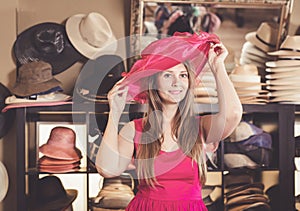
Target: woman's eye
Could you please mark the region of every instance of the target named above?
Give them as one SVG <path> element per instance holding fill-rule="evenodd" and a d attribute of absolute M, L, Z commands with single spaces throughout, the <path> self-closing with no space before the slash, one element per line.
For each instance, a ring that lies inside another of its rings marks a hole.
<path fill-rule="evenodd" d="M 168 74 L 164 74 L 163 76 L 164 78 L 168 78 L 172 77 L 172 75 L 167 73 Z"/>
<path fill-rule="evenodd" d="M 186 73 L 179 75 L 183 78 L 188 78 L 188 74 Z"/>

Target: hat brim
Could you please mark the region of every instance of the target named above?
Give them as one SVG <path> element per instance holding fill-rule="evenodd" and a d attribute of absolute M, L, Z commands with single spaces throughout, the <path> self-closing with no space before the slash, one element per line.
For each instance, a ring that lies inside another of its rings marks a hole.
<path fill-rule="evenodd" d="M 279 97 L 292 95 L 296 94 L 300 94 L 300 86 L 299 89 L 282 90 L 279 90 L 270 92 L 270 96 L 273 97 Z"/>
<path fill-rule="evenodd" d="M 76 160 L 72 160 L 56 159 L 45 156 L 40 157 L 38 163 L 41 165 L 45 166 L 52 165 L 60 165 L 71 164 L 76 163 L 80 161 L 80 158 L 79 158 Z"/>
<path fill-rule="evenodd" d="M 50 145 L 46 143 L 39 147 L 39 151 L 45 155 L 51 158 L 69 160 L 78 160 L 80 157 L 81 159 L 81 153 L 79 149 L 77 148 L 63 148 L 59 146 Z"/>
<path fill-rule="evenodd" d="M 267 79 L 269 80 L 266 80 L 266 84 L 269 85 L 286 85 L 291 86 L 299 84 L 300 77 L 296 77 L 292 78 L 282 78 L 271 80 Z"/>
<path fill-rule="evenodd" d="M 10 96 L 5 99 L 5 103 L 8 104 L 21 104 L 34 103 L 32 104 L 39 103 L 43 103 L 60 102 L 67 101 L 71 99 L 71 96 L 59 92 L 57 93 L 52 93 L 44 95 L 37 95 L 37 99 L 33 100 L 24 98 L 18 98 L 14 95 Z"/>
<path fill-rule="evenodd" d="M 300 66 L 293 66 L 291 67 L 269 67 L 265 69 L 267 73 L 268 72 L 272 72 L 276 73 L 283 72 L 295 71 L 300 70 Z"/>
<path fill-rule="evenodd" d="M 258 48 L 250 42 L 248 41 L 246 41 L 243 45 L 241 52 L 243 55 L 243 53 L 252 54 L 257 56 L 261 58 L 266 58 L 273 57 L 269 55 L 265 52 Z"/>
<path fill-rule="evenodd" d="M 72 203 L 76 198 L 78 194 L 78 190 L 74 189 L 67 189 L 66 192 L 66 197 L 58 199 L 59 200 L 54 200 L 48 203 L 39 204 L 38 201 L 36 204 L 34 208 L 33 209 L 34 211 L 49 210 L 57 210 L 66 208 L 70 205 L 72 204 Z"/>
<path fill-rule="evenodd" d="M 8 174 L 6 168 L 2 162 L 0 160 L 0 188 L 1 186 L 0 193 L 0 202 L 4 199 L 7 193 L 9 185 L 9 181 Z"/>
<path fill-rule="evenodd" d="M 269 61 L 264 64 L 268 67 L 289 67 L 300 66 L 300 60 L 290 60 L 286 59 L 288 60 L 284 60 L 270 61 Z"/>
<path fill-rule="evenodd" d="M 266 86 L 266 89 L 271 91 L 280 90 L 292 90 L 296 89 L 300 90 L 300 84 L 291 84 L 287 85 L 270 85 Z"/>
<path fill-rule="evenodd" d="M 268 55 L 275 56 L 300 56 L 300 52 L 285 50 L 277 50 L 279 51 L 268 52 Z"/>
<path fill-rule="evenodd" d="M 48 22 L 44 22 L 46 23 L 41 23 L 28 28 L 19 34 L 13 46 L 13 51 L 17 61 L 18 66 L 34 61 L 44 61 L 52 65 L 52 74 L 55 75 L 64 71 L 70 67 L 83 57 L 74 49 L 69 40 L 66 33 L 64 25 L 56 23 Z M 42 53 L 40 49 L 37 49 L 36 45 L 33 40 L 35 37 L 35 32 L 42 29 L 53 29 L 62 33 L 64 40 L 64 48 L 62 52 L 56 54 L 52 53 Z"/>
<path fill-rule="evenodd" d="M 100 56 L 100 53 L 105 54 L 113 54 L 116 52 L 117 48 L 117 41 L 114 35 L 111 36 L 107 42 L 107 44 L 101 47 L 95 47 L 89 44 L 88 43 L 81 35 L 80 28 L 80 23 L 85 16 L 86 18 L 86 14 L 77 14 L 68 18 L 65 25 L 67 34 L 71 43 L 81 54 L 90 59 L 94 59 Z"/>

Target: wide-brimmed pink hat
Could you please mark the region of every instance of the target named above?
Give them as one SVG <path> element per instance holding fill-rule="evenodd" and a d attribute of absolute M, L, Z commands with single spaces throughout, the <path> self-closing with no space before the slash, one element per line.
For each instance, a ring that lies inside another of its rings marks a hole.
<path fill-rule="evenodd" d="M 211 44 L 215 44 L 220 42 L 218 37 L 216 35 L 203 32 L 192 34 L 186 32 L 182 33 L 176 32 L 173 36 L 164 38 L 153 42 L 144 49 L 141 53 L 141 58 L 135 63 L 127 74 L 124 74 L 124 79 L 119 83 L 125 86 L 129 86 L 127 101 L 135 100 L 141 103 L 145 103 L 147 99 L 147 94 L 146 92 L 148 84 L 147 79 L 151 76 L 157 73 L 168 69 L 188 60 L 195 69 L 195 74 L 197 77 L 208 60 L 208 54 Z"/>
<path fill-rule="evenodd" d="M 39 147 L 40 152 L 47 156 L 48 157 L 57 159 L 72 160 L 77 160 L 82 157 L 81 152 L 77 147 L 76 149 L 76 134 L 72 129 L 67 127 L 57 126 L 52 129 L 48 140 L 47 143 Z"/>

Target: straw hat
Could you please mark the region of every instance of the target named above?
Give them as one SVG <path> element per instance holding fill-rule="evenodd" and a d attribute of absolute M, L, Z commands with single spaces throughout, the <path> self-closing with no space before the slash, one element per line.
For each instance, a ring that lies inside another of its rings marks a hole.
<path fill-rule="evenodd" d="M 278 51 L 268 52 L 269 55 L 276 56 L 300 56 L 300 36 L 293 36 L 287 35 L 285 39 L 280 46 L 280 48 Z"/>
<path fill-rule="evenodd" d="M 96 12 L 92 12 L 87 14 L 77 14 L 72 16 L 67 19 L 66 24 L 66 31 L 70 41 L 73 45 L 81 54 L 90 59 L 94 59 L 99 56 L 100 53 L 105 54 L 115 54 L 117 47 L 117 41 L 113 33 L 109 23 L 104 16 Z"/>
<path fill-rule="evenodd" d="M 9 185 L 9 179 L 8 174 L 6 168 L 2 162 L 0 160 L 0 188 L 1 186 L 0 191 L 0 202 L 4 199 L 7 193 Z"/>
<path fill-rule="evenodd" d="M 266 79 L 275 79 L 286 78 L 297 77 L 298 75 L 298 78 L 300 74 L 300 70 L 296 70 L 294 71 L 278 72 L 277 73 L 267 74 L 265 76 Z"/>
<path fill-rule="evenodd" d="M 250 32 L 245 35 L 245 39 L 253 44 L 258 48 L 264 51 L 265 52 L 267 52 L 275 50 L 277 41 L 278 32 L 278 28 L 279 28 L 277 24 L 273 23 L 266 22 L 262 22 L 256 32 Z"/>
<path fill-rule="evenodd" d="M 247 87 L 247 88 L 251 87 L 254 89 L 253 87 L 256 87 L 256 90 L 260 90 L 262 85 L 265 83 L 261 83 L 261 77 L 262 76 L 258 75 L 258 67 L 252 64 L 245 64 L 235 67 L 235 69 L 229 75 L 230 80 L 232 81 L 235 87 Z"/>
<path fill-rule="evenodd" d="M 250 54 L 255 55 L 262 58 L 269 58 L 273 57 L 269 55 L 265 52 L 255 46 L 255 45 L 248 41 L 247 41 L 243 44 L 242 48 L 241 53 L 246 53 Z"/>
<path fill-rule="evenodd" d="M 265 63 L 267 67 L 291 67 L 300 66 L 300 60 L 286 59 L 280 59 L 282 60 L 273 61 L 269 61 Z"/>
<path fill-rule="evenodd" d="M 272 72 L 276 73 L 283 72 L 296 71 L 300 69 L 300 66 L 294 66 L 292 67 L 269 67 L 265 69 L 267 73 L 268 72 L 272 73 Z"/>

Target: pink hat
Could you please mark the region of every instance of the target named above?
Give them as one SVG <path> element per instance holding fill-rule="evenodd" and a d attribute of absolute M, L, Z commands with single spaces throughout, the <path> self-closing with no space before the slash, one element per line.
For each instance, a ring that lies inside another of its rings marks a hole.
<path fill-rule="evenodd" d="M 46 144 L 43 144 L 43 145 L 39 147 L 40 152 L 47 156 L 48 157 L 57 159 L 72 160 L 77 160 L 82 157 L 81 152 L 76 146 L 75 142 L 76 140 L 76 135 L 74 131 L 71 128 L 58 126 L 59 127 L 54 127 L 51 131 L 50 136 Z"/>
<path fill-rule="evenodd" d="M 141 53 L 141 58 L 135 63 L 127 74 L 124 74 L 124 80 L 120 83 L 125 86 L 129 86 L 128 96 L 127 101 L 134 100 L 144 104 L 147 99 L 147 93 L 144 92 L 147 90 L 147 81 L 148 77 L 177 65 L 188 60 L 195 68 L 195 73 L 197 77 L 201 71 L 203 67 L 206 63 L 208 58 L 208 54 L 211 44 L 215 44 L 220 42 L 218 36 L 204 32 L 200 32 L 199 34 L 191 34 L 187 32 L 179 33 L 181 32 L 176 32 L 173 36 L 161 39 L 153 42 L 144 49 Z"/>

